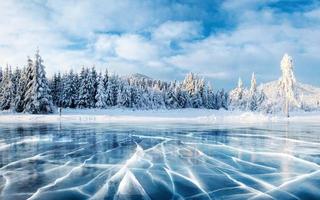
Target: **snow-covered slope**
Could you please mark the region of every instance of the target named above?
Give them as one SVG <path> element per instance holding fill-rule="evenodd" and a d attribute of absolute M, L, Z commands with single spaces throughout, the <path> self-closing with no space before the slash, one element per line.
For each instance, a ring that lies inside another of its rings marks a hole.
<path fill-rule="evenodd" d="M 294 108 L 300 108 L 306 110 L 308 110 L 319 109 L 320 105 L 319 106 L 320 100 L 320 88 L 315 87 L 307 84 L 304 84 L 297 82 L 296 82 L 293 87 L 296 100 L 297 98 L 298 105 L 290 105 Z M 280 107 L 283 105 L 284 97 L 281 90 L 280 83 L 279 81 L 274 81 L 267 83 L 263 84 L 258 87 L 259 90 L 263 91 L 266 97 L 267 98 L 264 106 L 267 106 L 267 104 L 272 105 L 275 107 Z"/>
<path fill-rule="evenodd" d="M 127 76 L 127 78 L 134 79 L 143 80 L 141 79 L 150 80 L 154 80 L 152 78 L 146 75 L 138 73 L 134 73 L 136 74 L 133 74 L 129 76 Z"/>
<path fill-rule="evenodd" d="M 229 93 L 230 106 L 228 107 L 232 110 L 238 109 L 243 110 L 260 111 L 270 113 L 282 112 L 289 117 L 289 111 L 300 110 L 309 111 L 320 110 L 320 88 L 298 82 L 294 75 L 292 58 L 287 54 L 285 54 L 282 59 L 280 64 L 282 73 L 282 76 L 278 80 L 263 84 L 256 88 L 256 81 L 253 73 L 250 89 L 243 87 L 242 81 L 240 81 L 237 87 Z"/>

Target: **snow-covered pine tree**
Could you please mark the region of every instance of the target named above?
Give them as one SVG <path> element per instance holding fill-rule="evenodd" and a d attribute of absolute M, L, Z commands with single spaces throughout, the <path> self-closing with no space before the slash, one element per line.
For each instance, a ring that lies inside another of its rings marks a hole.
<path fill-rule="evenodd" d="M 24 67 L 21 71 L 21 75 L 18 81 L 17 90 L 14 101 L 14 106 L 13 106 L 15 111 L 18 112 L 23 112 L 25 104 L 24 98 L 25 98 L 26 93 L 27 89 L 28 77 L 27 69 Z"/>
<path fill-rule="evenodd" d="M 201 108 L 202 106 L 202 99 L 201 95 L 200 90 L 197 89 L 199 88 L 196 88 L 194 93 L 192 95 L 190 99 L 192 104 L 192 107 L 195 108 Z"/>
<path fill-rule="evenodd" d="M 73 83 L 73 79 L 72 74 L 70 74 L 65 73 L 62 78 L 61 80 L 62 90 L 61 88 L 62 93 L 61 98 L 61 105 L 62 107 L 66 108 L 73 107 L 71 106 L 72 102 L 72 98 L 75 92 L 72 87 Z M 72 71 L 70 72 L 72 73 Z"/>
<path fill-rule="evenodd" d="M 161 89 L 161 84 L 159 80 L 157 82 L 156 80 L 151 90 L 152 103 L 152 107 L 153 109 L 157 109 L 164 108 L 165 107 L 164 96 L 162 93 L 163 93 Z"/>
<path fill-rule="evenodd" d="M 280 79 L 279 83 L 281 91 L 281 94 L 284 98 L 284 111 L 287 117 L 289 117 L 289 111 L 291 106 L 295 106 L 300 107 L 300 106 L 296 98 L 296 95 L 294 91 L 294 88 L 296 81 L 293 71 L 293 62 L 292 57 L 291 57 L 287 54 L 285 54 L 282 59 L 280 64 L 281 66 L 282 73 L 282 77 Z"/>
<path fill-rule="evenodd" d="M 255 74 L 253 71 L 251 79 L 250 93 L 253 94 L 257 91 L 257 84 Z"/>
<path fill-rule="evenodd" d="M 3 76 L 2 67 L 0 67 L 0 68 L 0 84 L 2 81 Z"/>
<path fill-rule="evenodd" d="M 69 76 L 69 80 L 70 78 L 72 84 L 71 85 L 70 92 L 71 94 L 69 102 L 69 107 L 72 108 L 76 108 L 78 104 L 79 100 L 79 94 L 80 82 L 78 73 L 74 73 L 73 70 L 70 70 Z"/>
<path fill-rule="evenodd" d="M 222 108 L 223 102 L 221 93 L 223 92 L 219 90 L 216 92 L 215 105 L 216 109 L 218 109 Z"/>
<path fill-rule="evenodd" d="M 106 108 L 107 106 L 106 102 L 107 98 L 105 86 L 104 79 L 100 74 L 99 81 L 97 91 L 97 93 L 95 97 L 96 101 L 96 105 L 94 105 L 98 108 Z"/>
<path fill-rule="evenodd" d="M 95 98 L 97 94 L 98 82 L 97 77 L 98 79 L 98 77 L 95 67 L 92 67 L 90 73 L 89 79 L 90 91 L 89 89 L 90 93 L 90 106 L 91 108 L 95 107 L 96 103 L 96 98 Z"/>
<path fill-rule="evenodd" d="M 62 106 L 66 108 L 76 108 L 78 104 L 79 98 L 79 90 L 80 86 L 78 74 L 73 72 L 73 70 L 70 70 L 68 74 L 66 74 L 63 76 L 61 86 L 62 84 L 62 93 L 61 98 Z"/>
<path fill-rule="evenodd" d="M 105 73 L 103 77 L 104 86 L 105 90 L 106 90 L 108 86 L 109 76 L 108 70 L 106 68 Z"/>
<path fill-rule="evenodd" d="M 53 111 L 53 105 L 47 78 L 46 79 L 45 71 L 42 58 L 41 57 L 38 49 L 35 56 L 35 61 L 33 64 L 29 65 L 28 66 L 29 79 L 27 84 L 27 88 L 25 101 L 25 105 L 24 112 L 26 112 L 34 114 L 39 114 L 52 113 Z"/>
<path fill-rule="evenodd" d="M 174 91 L 176 99 L 177 99 L 177 108 L 186 108 L 188 103 L 188 96 L 186 92 L 182 90 L 182 85 L 179 83 L 178 83 L 175 88 L 175 91 Z"/>
<path fill-rule="evenodd" d="M 117 104 L 117 99 L 119 87 L 118 80 L 119 79 L 118 76 L 114 75 L 113 75 L 109 77 L 108 81 L 107 90 L 106 88 L 107 102 L 107 106 L 116 106 Z"/>
<path fill-rule="evenodd" d="M 153 101 L 154 97 L 153 98 L 154 93 L 151 87 L 151 83 L 150 85 L 149 80 L 146 80 L 147 85 L 148 84 L 145 89 L 146 93 L 144 99 L 145 97 L 146 103 L 146 109 L 153 109 L 155 106 Z"/>
<path fill-rule="evenodd" d="M 222 96 L 221 94 L 222 98 L 222 108 L 225 108 L 223 109 L 228 110 L 229 95 L 228 93 L 223 90 L 225 89 L 222 89 L 221 92 Z"/>
<path fill-rule="evenodd" d="M 128 107 L 126 108 L 132 107 L 131 98 L 131 90 L 129 84 L 127 80 L 124 80 L 120 82 L 120 86 L 117 99 L 117 105 L 120 107 Z"/>
<path fill-rule="evenodd" d="M 202 107 L 203 104 L 202 99 L 203 93 L 205 86 L 203 79 L 201 79 L 197 76 L 192 73 L 188 73 L 183 82 L 183 89 L 188 92 L 189 97 L 190 98 L 188 98 L 190 102 L 187 104 L 194 108 L 198 108 Z"/>
<path fill-rule="evenodd" d="M 239 99 L 242 99 L 243 95 L 243 93 L 244 89 L 242 80 L 239 76 L 238 83 L 238 87 L 239 91 L 238 96 L 239 94 Z"/>
<path fill-rule="evenodd" d="M 18 92 L 19 84 L 19 80 L 21 79 L 22 73 L 21 75 L 21 70 L 17 67 L 12 75 L 11 81 L 12 80 L 13 96 L 11 97 L 13 97 L 11 101 L 11 106 L 10 106 L 14 111 L 15 109 L 15 100 L 17 96 Z"/>
<path fill-rule="evenodd" d="M 148 85 L 145 85 L 145 88 L 143 90 L 144 108 L 145 109 L 152 109 L 153 105 L 153 99 L 152 95 L 151 90 L 149 87 L 148 89 Z M 148 84 L 147 82 L 149 81 L 145 80 L 145 84 Z"/>
<path fill-rule="evenodd" d="M 208 85 L 205 89 L 203 97 L 204 107 L 210 109 L 217 109 L 217 106 L 215 105 L 216 99 L 216 97 L 211 86 L 212 85 Z"/>
<path fill-rule="evenodd" d="M 216 93 L 216 109 L 220 109 L 222 108 L 226 110 L 228 110 L 229 102 L 229 97 L 228 93 L 223 90 L 225 89 L 222 89 Z"/>
<path fill-rule="evenodd" d="M 55 90 L 55 92 L 51 92 L 54 94 L 55 93 L 56 99 L 57 97 L 57 102 L 56 106 L 64 108 L 66 108 L 68 107 L 68 103 L 69 91 L 68 93 L 69 88 L 69 84 L 70 82 L 68 78 L 69 78 L 67 73 L 65 72 L 61 77 L 60 73 L 58 74 L 59 78 L 57 79 L 60 79 L 58 85 L 57 90 Z"/>
<path fill-rule="evenodd" d="M 0 77 L 0 95 L 2 91 L 2 87 L 1 84 L 2 86 L 2 82 L 3 76 L 2 67 L 0 67 L 1 71 L 0 72 L 1 72 Z"/>
<path fill-rule="evenodd" d="M 195 89 L 195 75 L 192 73 L 188 73 L 190 74 L 187 74 L 183 82 L 183 87 L 189 94 L 190 95 L 194 93 Z"/>
<path fill-rule="evenodd" d="M 91 106 L 91 94 L 90 90 L 92 89 L 90 82 L 90 72 L 88 68 L 85 68 L 83 67 L 80 74 L 80 83 L 79 98 L 78 107 L 81 108 L 90 108 Z"/>
<path fill-rule="evenodd" d="M 53 104 L 56 106 L 61 107 L 62 105 L 62 93 L 63 85 L 61 76 L 60 72 L 57 74 L 55 73 L 50 83 L 51 97 L 52 95 Z"/>
<path fill-rule="evenodd" d="M 166 108 L 170 109 L 174 109 L 178 108 L 178 101 L 176 96 L 175 95 L 175 85 L 177 85 L 173 82 L 172 82 L 168 85 L 170 86 L 166 89 L 165 96 L 165 100 Z"/>
<path fill-rule="evenodd" d="M 259 99 L 257 92 L 257 87 L 256 80 L 254 72 L 252 73 L 251 84 L 249 94 L 249 98 L 247 103 L 248 105 L 247 104 L 247 109 L 253 111 L 257 110 L 259 105 L 258 102 L 258 97 Z"/>
<path fill-rule="evenodd" d="M 134 84 L 131 88 L 131 100 L 133 108 L 139 109 L 143 109 L 144 108 L 143 101 L 142 91 L 141 88 L 135 85 Z"/>
<path fill-rule="evenodd" d="M 206 95 L 205 92 L 207 91 L 205 91 L 207 88 L 206 84 L 203 78 L 200 79 L 199 77 L 196 82 L 196 85 L 197 89 L 199 92 L 201 100 L 201 106 L 199 107 L 204 107 L 204 103 L 206 103 L 203 101 L 207 101 L 207 96 L 204 95 Z"/>
<path fill-rule="evenodd" d="M 0 95 L 0 109 L 2 110 L 6 110 L 10 109 L 11 104 L 13 99 L 14 99 L 13 95 L 13 91 L 12 76 L 11 67 L 7 66 L 4 73 L 2 82 L 1 83 L 1 87 L 2 89 Z"/>
<path fill-rule="evenodd" d="M 229 105 L 231 109 L 238 109 L 242 110 L 246 109 L 247 105 L 246 100 L 246 92 L 241 78 L 239 78 L 238 82 L 238 86 L 229 93 Z"/>

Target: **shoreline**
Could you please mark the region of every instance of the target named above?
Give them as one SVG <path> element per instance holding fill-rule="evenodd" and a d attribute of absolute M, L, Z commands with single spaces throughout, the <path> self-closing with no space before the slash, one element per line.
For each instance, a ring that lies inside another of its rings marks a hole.
<path fill-rule="evenodd" d="M 60 118 L 59 113 L 41 115 L 37 114 L 36 115 L 20 113 L 0 112 L 0 123 L 69 123 L 146 123 L 173 123 L 214 124 L 228 123 L 235 124 L 235 123 L 242 124 L 263 123 L 286 122 L 320 122 L 320 111 L 310 112 L 292 112 L 290 118 L 286 118 L 282 113 L 273 114 L 273 115 L 256 112 L 233 111 L 221 110 L 197 109 L 186 109 L 168 110 L 164 109 L 158 110 L 137 110 L 112 108 L 114 109 L 64 109 Z"/>

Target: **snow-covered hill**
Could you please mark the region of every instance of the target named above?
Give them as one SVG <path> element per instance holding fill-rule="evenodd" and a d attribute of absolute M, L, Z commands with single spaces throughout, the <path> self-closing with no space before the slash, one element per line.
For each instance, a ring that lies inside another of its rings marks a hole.
<path fill-rule="evenodd" d="M 319 109 L 320 107 L 320 88 L 315 87 L 307 84 L 299 83 L 301 82 L 296 82 L 293 86 L 294 95 L 296 99 L 298 104 L 293 104 L 291 105 L 291 109 L 297 109 L 310 110 Z M 281 109 L 282 106 L 283 108 L 283 104 L 285 97 L 283 94 L 281 86 L 280 81 L 273 81 L 268 83 L 262 84 L 258 87 L 258 90 L 263 91 L 264 95 L 265 95 L 266 99 L 264 106 L 271 105 L 273 105 L 274 109 Z"/>
<path fill-rule="evenodd" d="M 250 89 L 244 87 L 240 79 L 237 87 L 229 93 L 230 103 L 230 109 L 250 110 L 254 111 L 255 110 L 261 111 L 269 113 L 281 112 L 282 111 L 289 115 L 288 111 L 298 110 L 311 111 L 316 110 L 320 110 L 320 88 L 298 82 L 295 77 L 293 69 L 293 63 L 292 58 L 288 55 L 286 53 L 281 61 L 281 67 L 282 75 L 278 80 L 262 84 L 257 88 L 254 73 L 252 77 Z"/>
<path fill-rule="evenodd" d="M 145 79 L 146 80 L 154 80 L 152 78 L 146 75 L 138 73 L 134 73 L 136 74 L 133 74 L 129 76 L 125 77 L 126 78 L 134 79 L 141 80 Z"/>

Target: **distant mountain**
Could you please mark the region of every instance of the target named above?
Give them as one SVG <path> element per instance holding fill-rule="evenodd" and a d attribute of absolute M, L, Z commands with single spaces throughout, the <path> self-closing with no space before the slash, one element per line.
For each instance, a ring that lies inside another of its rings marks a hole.
<path fill-rule="evenodd" d="M 138 73 L 134 73 L 136 74 L 133 74 L 127 77 L 129 78 L 142 80 L 143 79 L 148 80 L 152 80 L 154 79 L 150 77 L 143 74 Z"/>

